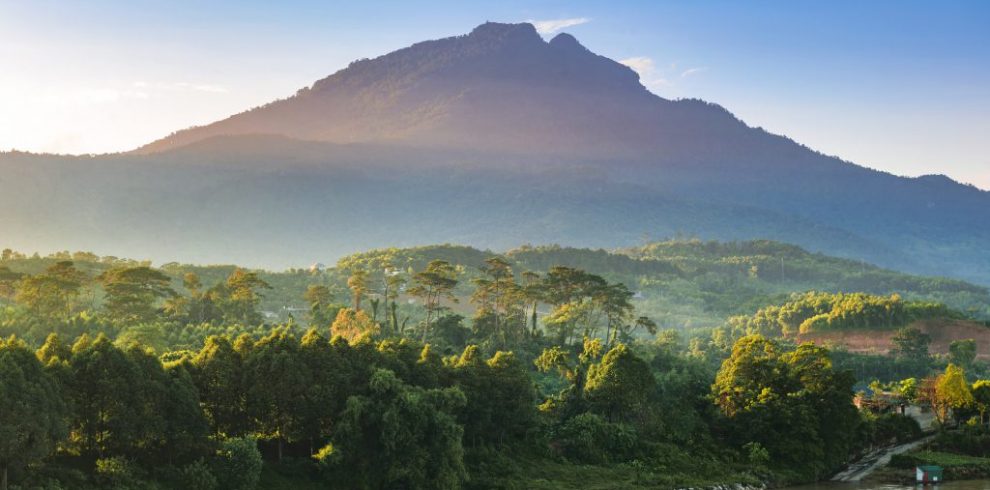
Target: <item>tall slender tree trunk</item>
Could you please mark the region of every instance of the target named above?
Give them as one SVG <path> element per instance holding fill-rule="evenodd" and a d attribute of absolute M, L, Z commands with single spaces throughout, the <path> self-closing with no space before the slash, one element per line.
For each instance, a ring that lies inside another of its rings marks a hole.
<path fill-rule="evenodd" d="M 2 476 L 0 476 L 0 490 L 8 490 L 8 467 L 5 463 L 2 470 Z"/>
<path fill-rule="evenodd" d="M 397 320 L 396 311 L 397 305 L 394 299 L 391 306 L 391 324 L 393 332 L 397 335 L 400 333 L 398 324 Z"/>
<path fill-rule="evenodd" d="M 532 323 L 531 332 L 532 330 L 532 336 L 535 337 L 537 332 L 537 304 L 534 302 L 532 309 L 531 319 Z"/>

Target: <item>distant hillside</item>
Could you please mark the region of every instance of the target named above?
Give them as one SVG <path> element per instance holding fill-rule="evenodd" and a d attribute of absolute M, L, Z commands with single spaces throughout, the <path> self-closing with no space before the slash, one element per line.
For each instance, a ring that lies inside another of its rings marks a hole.
<path fill-rule="evenodd" d="M 623 283 L 638 294 L 634 300 L 637 310 L 658 322 L 662 328 L 693 328 L 718 326 L 734 315 L 752 315 L 762 308 L 787 302 L 791 294 L 814 290 L 828 292 L 859 292 L 887 296 L 898 293 L 907 301 L 942 303 L 962 316 L 990 321 L 990 291 L 986 288 L 954 279 L 909 275 L 880 268 L 865 263 L 811 253 L 792 245 L 766 241 L 732 242 L 727 243 L 679 240 L 653 243 L 619 251 L 552 246 L 522 246 L 504 253 L 517 275 L 525 271 L 543 273 L 555 264 L 577 268 Z M 310 284 L 329 285 L 341 302 L 348 302 L 346 279 L 352 269 L 358 266 L 370 271 L 373 292 L 382 273 L 381 264 L 387 261 L 403 272 L 422 270 L 432 259 L 446 260 L 458 267 L 460 311 L 466 315 L 473 309 L 468 299 L 473 287 L 470 280 L 480 275 L 479 268 L 496 253 L 465 246 L 435 245 L 422 247 L 378 249 L 349 255 L 325 270 L 294 269 L 282 272 L 261 271 L 261 276 L 274 287 L 265 293 L 260 309 L 274 313 L 283 322 L 292 311 L 300 320 L 307 305 L 301 296 Z M 139 263 L 85 253 L 62 252 L 54 257 L 0 259 L 0 265 L 16 272 L 36 274 L 58 260 L 76 260 L 77 266 L 92 277 L 114 265 Z M 206 287 L 222 281 L 236 268 L 232 265 L 189 265 L 169 263 L 160 268 L 174 278 L 174 288 L 181 290 L 181 277 L 187 272 L 195 272 Z M 419 314 L 410 306 L 408 314 Z"/>
<path fill-rule="evenodd" d="M 817 153 L 789 139 L 751 127 L 718 105 L 696 100 L 669 100 L 650 93 L 628 67 L 596 54 L 565 33 L 545 42 L 531 25 L 487 23 L 462 36 L 424 42 L 369 60 L 360 60 L 288 97 L 199 128 L 180 131 L 126 155 L 63 157 L 10 153 L 0 155 L 0 225 L 7 245 L 26 250 L 97 249 L 124 256 L 152 256 L 187 262 L 235 262 L 259 267 L 280 268 L 336 258 L 370 248 L 452 242 L 500 250 L 526 243 L 612 248 L 681 235 L 724 241 L 766 239 L 795 243 L 803 248 L 920 274 L 951 276 L 990 286 L 990 193 L 940 177 L 901 178 Z"/>
<path fill-rule="evenodd" d="M 655 243 L 618 251 L 551 246 L 515 248 L 503 255 L 514 264 L 516 271 L 545 271 L 554 264 L 575 267 L 625 284 L 638 294 L 636 307 L 665 327 L 687 328 L 719 325 L 732 315 L 750 315 L 768 305 L 786 302 L 790 294 L 813 290 L 831 292 L 860 292 L 879 295 L 899 294 L 906 300 L 946 304 L 951 309 L 969 317 L 990 320 L 990 291 L 986 288 L 954 279 L 907 275 L 860 262 L 810 253 L 796 246 L 768 241 L 732 242 L 728 243 L 680 240 Z M 400 249 L 383 249 L 357 254 L 341 259 L 337 267 L 346 269 L 358 265 L 372 269 L 386 257 L 396 266 L 418 270 L 432 259 L 443 259 L 460 266 L 465 280 L 475 276 L 484 259 L 496 254 L 462 246 L 442 245 Z M 469 287 L 461 291 L 466 297 Z M 779 264 L 784 263 L 783 276 Z"/>

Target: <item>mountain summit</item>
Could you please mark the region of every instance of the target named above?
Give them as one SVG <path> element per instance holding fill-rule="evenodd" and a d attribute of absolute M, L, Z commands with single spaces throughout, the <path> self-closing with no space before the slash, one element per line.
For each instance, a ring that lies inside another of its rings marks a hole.
<path fill-rule="evenodd" d="M 173 257 L 180 260 L 283 266 L 304 264 L 367 248 L 445 242 L 500 248 L 531 242 L 601 247 L 629 246 L 648 236 L 690 235 L 723 240 L 762 238 L 795 243 L 809 249 L 920 273 L 952 275 L 990 285 L 990 193 L 940 177 L 902 178 L 818 153 L 789 139 L 750 127 L 720 106 L 699 100 L 667 100 L 645 89 L 632 69 L 589 50 L 567 33 L 545 41 L 530 24 L 485 23 L 463 36 L 423 42 L 373 59 L 360 60 L 289 97 L 208 125 L 181 131 L 128 154 L 86 158 L 0 154 L 0 223 L 21 249 L 78 248 L 130 256 Z"/>
<path fill-rule="evenodd" d="M 742 125 L 722 111 L 699 111 L 696 102 L 670 102 L 651 93 L 639 83 L 638 75 L 626 66 L 588 50 L 569 34 L 559 34 L 547 43 L 530 24 L 485 23 L 467 35 L 423 42 L 373 59 L 360 60 L 292 96 L 206 126 L 184 130 L 138 149 L 138 153 L 151 153 L 176 148 L 216 135 L 275 134 L 299 139 L 339 143 L 386 143 L 428 147 L 459 148 L 573 155 L 629 156 L 674 152 L 692 129 Z"/>

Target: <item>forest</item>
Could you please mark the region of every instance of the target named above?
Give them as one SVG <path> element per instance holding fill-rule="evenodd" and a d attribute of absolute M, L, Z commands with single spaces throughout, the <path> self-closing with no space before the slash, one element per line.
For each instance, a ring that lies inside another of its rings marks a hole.
<path fill-rule="evenodd" d="M 161 265 L 78 252 L 39 257 L 6 250 L 0 258 L 0 467 L 3 488 L 150 488 L 173 489 L 336 488 L 668 488 L 729 483 L 780 484 L 820 480 L 870 448 L 913 434 L 911 423 L 859 412 L 851 403 L 857 389 L 910 379 L 965 379 L 987 373 L 972 341 L 959 340 L 948 356 L 931 355 L 926 335 L 908 327 L 917 318 L 981 318 L 987 290 L 957 281 L 903 275 L 770 242 L 719 244 L 690 241 L 661 243 L 619 252 L 527 246 L 501 255 L 458 246 L 381 250 L 345 257 L 334 267 L 272 273 L 225 266 Z M 897 347 L 887 356 L 865 356 L 792 341 L 790 334 L 807 329 L 865 328 L 897 329 Z M 691 295 L 702 299 L 694 311 L 707 328 L 656 319 L 666 303 Z M 813 281 L 819 290 L 839 289 L 870 277 L 872 293 L 795 291 Z M 934 391 L 927 397 L 935 403 L 958 403 Z M 783 255 L 784 275 L 767 271 L 780 262 Z M 935 301 L 939 297 L 955 299 L 955 308 Z M 726 305 L 738 291 L 740 304 Z"/>

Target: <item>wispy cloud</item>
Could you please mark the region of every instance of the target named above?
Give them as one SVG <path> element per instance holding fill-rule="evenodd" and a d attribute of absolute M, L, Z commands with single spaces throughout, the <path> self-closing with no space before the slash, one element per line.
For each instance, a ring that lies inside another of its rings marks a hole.
<path fill-rule="evenodd" d="M 634 57 L 620 60 L 620 63 L 625 65 L 632 69 L 642 77 L 655 72 L 656 68 L 655 62 L 650 57 Z"/>
<path fill-rule="evenodd" d="M 660 67 L 652 58 L 643 56 L 627 58 L 619 61 L 633 70 L 640 76 L 641 83 L 648 88 L 653 89 L 668 89 L 673 88 L 678 84 L 678 80 L 691 77 L 708 70 L 708 67 L 695 67 L 684 69 L 679 67 L 676 62 Z"/>
<path fill-rule="evenodd" d="M 583 24 L 590 22 L 590 18 L 579 17 L 577 18 L 571 18 L 544 20 L 529 20 L 528 22 L 532 24 L 541 35 L 549 35 L 566 28 Z"/>
<path fill-rule="evenodd" d="M 641 82 L 648 87 L 666 87 L 672 85 L 670 81 L 662 76 L 657 69 L 655 61 L 651 58 L 642 56 L 628 58 L 618 61 L 627 66 L 637 73 L 640 77 Z"/>
<path fill-rule="evenodd" d="M 683 78 L 691 76 L 707 70 L 707 67 L 696 67 L 694 68 L 690 68 L 683 71 L 680 75 L 681 78 Z"/>

